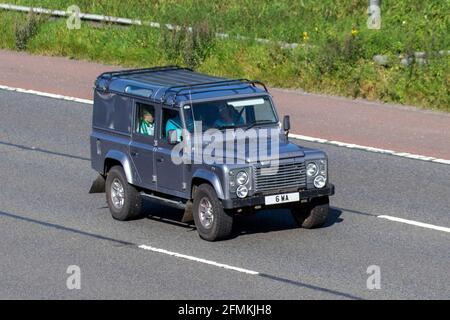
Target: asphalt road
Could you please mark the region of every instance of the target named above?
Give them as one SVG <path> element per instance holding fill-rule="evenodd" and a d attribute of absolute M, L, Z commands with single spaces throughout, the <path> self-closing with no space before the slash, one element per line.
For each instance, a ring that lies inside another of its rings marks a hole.
<path fill-rule="evenodd" d="M 0 90 L 0 299 L 76 299 L 117 298 L 146 299 L 411 299 L 450 298 L 450 233 L 379 219 L 377 215 L 389 215 L 450 228 L 450 171 L 447 165 L 426 162 L 326 145 L 307 143 L 301 144 L 324 149 L 329 154 L 331 178 L 336 187 L 336 194 L 332 199 L 332 213 L 324 228 L 312 230 L 298 229 L 286 210 L 263 211 L 255 215 L 237 218 L 233 237 L 229 240 L 212 243 L 201 240 L 192 225 L 180 223 L 182 212 L 146 203 L 148 217 L 130 222 L 117 222 L 110 217 L 103 194 L 89 195 L 88 190 L 95 175 L 89 163 L 89 137 L 92 106 Z M 166 254 L 140 249 L 138 245 L 146 245 L 237 267 L 258 271 L 259 275 L 252 275 L 184 259 Z M 69 290 L 66 286 L 68 265 L 78 265 L 81 270 L 81 290 Z M 368 290 L 367 285 L 367 267 L 378 265 L 381 271 L 381 289 Z"/>

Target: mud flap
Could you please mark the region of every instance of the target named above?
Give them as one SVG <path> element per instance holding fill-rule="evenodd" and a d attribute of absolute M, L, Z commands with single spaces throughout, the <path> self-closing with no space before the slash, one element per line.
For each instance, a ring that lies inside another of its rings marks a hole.
<path fill-rule="evenodd" d="M 194 220 L 193 215 L 193 203 L 190 199 L 186 204 L 186 205 L 183 217 L 182 218 L 182 222 L 185 223 L 190 222 Z"/>
<path fill-rule="evenodd" d="M 98 193 L 104 193 L 105 191 L 105 185 L 106 181 L 104 176 L 100 175 L 98 175 L 98 176 L 93 182 L 91 187 L 89 191 L 89 194 Z"/>

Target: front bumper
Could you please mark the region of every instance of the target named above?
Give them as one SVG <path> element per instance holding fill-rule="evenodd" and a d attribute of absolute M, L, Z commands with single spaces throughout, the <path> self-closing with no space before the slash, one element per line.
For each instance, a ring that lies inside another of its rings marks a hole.
<path fill-rule="evenodd" d="M 259 196 L 255 196 L 242 199 L 238 198 L 230 199 L 222 199 L 222 202 L 224 209 L 230 209 L 250 207 L 259 206 L 265 206 L 265 195 L 261 195 Z M 320 189 L 316 189 L 299 191 L 300 195 L 300 201 L 304 199 L 308 199 L 315 198 L 323 196 L 332 196 L 335 192 L 335 188 L 333 184 L 329 184 L 327 187 Z M 285 206 L 292 205 L 292 203 L 286 203 Z M 271 205 L 266 206 L 271 208 Z"/>

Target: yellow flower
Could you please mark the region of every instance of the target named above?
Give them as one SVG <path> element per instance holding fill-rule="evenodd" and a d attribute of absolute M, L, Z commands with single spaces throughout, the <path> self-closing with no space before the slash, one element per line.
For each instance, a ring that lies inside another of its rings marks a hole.
<path fill-rule="evenodd" d="M 308 32 L 303 32 L 303 41 L 306 42 L 309 40 Z"/>
<path fill-rule="evenodd" d="M 358 31 L 354 26 L 351 31 L 352 36 L 355 37 L 358 33 Z"/>

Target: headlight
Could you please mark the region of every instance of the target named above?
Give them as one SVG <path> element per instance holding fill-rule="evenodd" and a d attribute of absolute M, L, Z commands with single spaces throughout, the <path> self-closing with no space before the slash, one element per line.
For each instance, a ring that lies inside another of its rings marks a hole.
<path fill-rule="evenodd" d="M 306 172 L 309 177 L 312 177 L 316 175 L 318 171 L 318 168 L 316 164 L 312 162 L 307 165 Z"/>
<path fill-rule="evenodd" d="M 317 188 L 323 188 L 326 184 L 326 178 L 320 175 L 318 176 L 314 179 L 314 186 Z"/>
<path fill-rule="evenodd" d="M 248 194 L 248 190 L 246 186 L 242 185 L 238 187 L 236 193 L 239 198 L 245 198 Z"/>
<path fill-rule="evenodd" d="M 236 180 L 238 184 L 239 185 L 243 185 L 247 183 L 248 181 L 248 176 L 246 172 L 244 171 L 240 171 L 236 176 Z"/>

